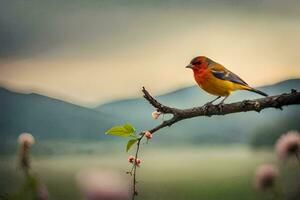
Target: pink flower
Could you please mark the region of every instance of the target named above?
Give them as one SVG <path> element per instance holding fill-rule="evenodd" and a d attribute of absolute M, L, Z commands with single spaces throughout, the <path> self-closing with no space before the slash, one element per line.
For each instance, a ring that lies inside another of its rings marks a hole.
<path fill-rule="evenodd" d="M 129 180 L 127 179 L 119 173 L 114 171 L 108 170 L 101 170 L 94 169 L 90 170 L 87 170 L 79 172 L 76 177 L 77 182 L 80 189 L 84 196 L 84 199 L 89 200 L 128 200 L 130 197 L 130 187 Z"/>
<path fill-rule="evenodd" d="M 144 134 L 147 139 L 151 139 L 152 137 L 152 136 L 151 132 L 147 131 L 145 131 Z"/>
<path fill-rule="evenodd" d="M 153 113 L 152 111 L 152 116 L 154 119 L 158 119 L 161 114 L 161 112 L 155 111 Z"/>
<path fill-rule="evenodd" d="M 135 157 L 133 156 L 129 156 L 128 158 L 128 162 L 133 163 L 133 162 L 135 159 Z"/>
<path fill-rule="evenodd" d="M 276 144 L 276 151 L 278 158 L 284 160 L 291 156 L 298 156 L 296 155 L 300 153 L 300 136 L 299 132 L 295 131 L 289 131 L 289 132 L 281 136 L 278 140 Z"/>
<path fill-rule="evenodd" d="M 141 160 L 137 158 L 136 161 L 136 165 L 139 166 L 140 166 L 141 162 Z"/>
<path fill-rule="evenodd" d="M 272 165 L 268 164 L 264 164 L 264 165 L 259 166 L 256 171 L 254 179 L 254 185 L 257 190 L 265 190 L 272 187 L 275 183 L 276 179 L 278 176 L 278 171 L 276 167 Z"/>
<path fill-rule="evenodd" d="M 33 136 L 29 133 L 23 133 L 19 136 L 18 141 L 20 145 L 22 145 L 26 143 L 26 145 L 29 145 L 30 146 L 34 144 L 35 140 Z"/>

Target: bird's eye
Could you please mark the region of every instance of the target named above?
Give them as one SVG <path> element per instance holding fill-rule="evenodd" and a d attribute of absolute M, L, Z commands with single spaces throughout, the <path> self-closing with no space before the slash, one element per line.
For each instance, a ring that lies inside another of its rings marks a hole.
<path fill-rule="evenodd" d="M 196 63 L 195 61 L 195 65 L 199 65 L 203 63 L 201 61 L 197 61 Z"/>

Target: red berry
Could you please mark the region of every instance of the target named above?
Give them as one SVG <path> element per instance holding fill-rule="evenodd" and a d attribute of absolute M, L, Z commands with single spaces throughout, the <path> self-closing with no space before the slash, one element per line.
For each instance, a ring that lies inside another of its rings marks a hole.
<path fill-rule="evenodd" d="M 129 156 L 128 159 L 129 162 L 132 163 L 133 163 L 133 162 L 135 159 L 135 157 L 133 156 Z"/>
<path fill-rule="evenodd" d="M 144 133 L 146 138 L 149 139 L 153 138 L 152 137 L 152 134 L 148 131 L 147 131 Z"/>

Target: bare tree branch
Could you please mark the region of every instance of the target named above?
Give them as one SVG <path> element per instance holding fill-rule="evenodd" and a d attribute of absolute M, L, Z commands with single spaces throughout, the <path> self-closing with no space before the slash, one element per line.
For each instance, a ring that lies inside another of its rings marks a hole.
<path fill-rule="evenodd" d="M 202 116 L 206 116 L 209 117 L 213 115 L 224 115 L 234 113 L 252 111 L 260 112 L 262 110 L 268 108 L 273 108 L 280 109 L 284 106 L 300 104 L 300 93 L 293 89 L 292 88 L 291 93 L 285 93 L 280 95 L 272 96 L 267 97 L 253 100 L 246 100 L 239 102 L 229 104 L 215 105 L 210 105 L 198 107 L 187 109 L 181 109 L 169 107 L 162 104 L 158 101 L 143 87 L 142 92 L 144 93 L 143 97 L 154 107 L 160 112 L 164 114 L 171 114 L 174 116 L 170 119 L 165 121 L 148 131 L 153 134 L 155 132 L 167 126 L 170 126 L 181 120 Z M 129 173 L 133 176 L 133 185 L 132 200 L 134 200 L 137 194 L 136 183 L 137 164 L 134 162 L 132 170 L 133 171 Z M 141 132 L 137 142 L 137 147 L 135 153 L 135 158 L 137 159 L 139 155 L 140 145 L 142 140 L 144 136 L 144 132 Z"/>
<path fill-rule="evenodd" d="M 144 98 L 154 107 L 160 112 L 166 114 L 173 114 L 172 118 L 162 123 L 156 127 L 149 131 L 152 133 L 156 132 L 158 130 L 167 126 L 170 126 L 175 123 L 182 120 L 201 116 L 205 116 L 209 117 L 215 115 L 224 115 L 234 113 L 252 111 L 260 112 L 262 110 L 268 108 L 273 108 L 280 109 L 284 106 L 300 104 L 300 93 L 293 89 L 290 93 L 285 93 L 280 95 L 272 96 L 267 97 L 253 100 L 246 100 L 239 102 L 227 104 L 217 105 L 210 105 L 198 107 L 194 107 L 189 109 L 181 109 L 169 107 L 164 105 L 159 102 L 143 87 L 142 91 L 144 94 Z"/>

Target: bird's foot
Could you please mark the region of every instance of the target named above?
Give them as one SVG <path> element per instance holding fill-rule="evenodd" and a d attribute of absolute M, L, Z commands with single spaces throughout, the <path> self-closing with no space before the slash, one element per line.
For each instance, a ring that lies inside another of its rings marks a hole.
<path fill-rule="evenodd" d="M 208 102 L 206 103 L 202 106 L 204 111 L 204 115 L 205 114 L 208 112 L 208 108 L 213 105 L 212 102 Z"/>
<path fill-rule="evenodd" d="M 217 105 L 217 106 L 220 112 L 224 111 L 223 110 L 224 103 L 222 102 Z"/>
<path fill-rule="evenodd" d="M 212 102 L 208 102 L 203 105 L 205 107 L 207 107 L 213 105 Z"/>

